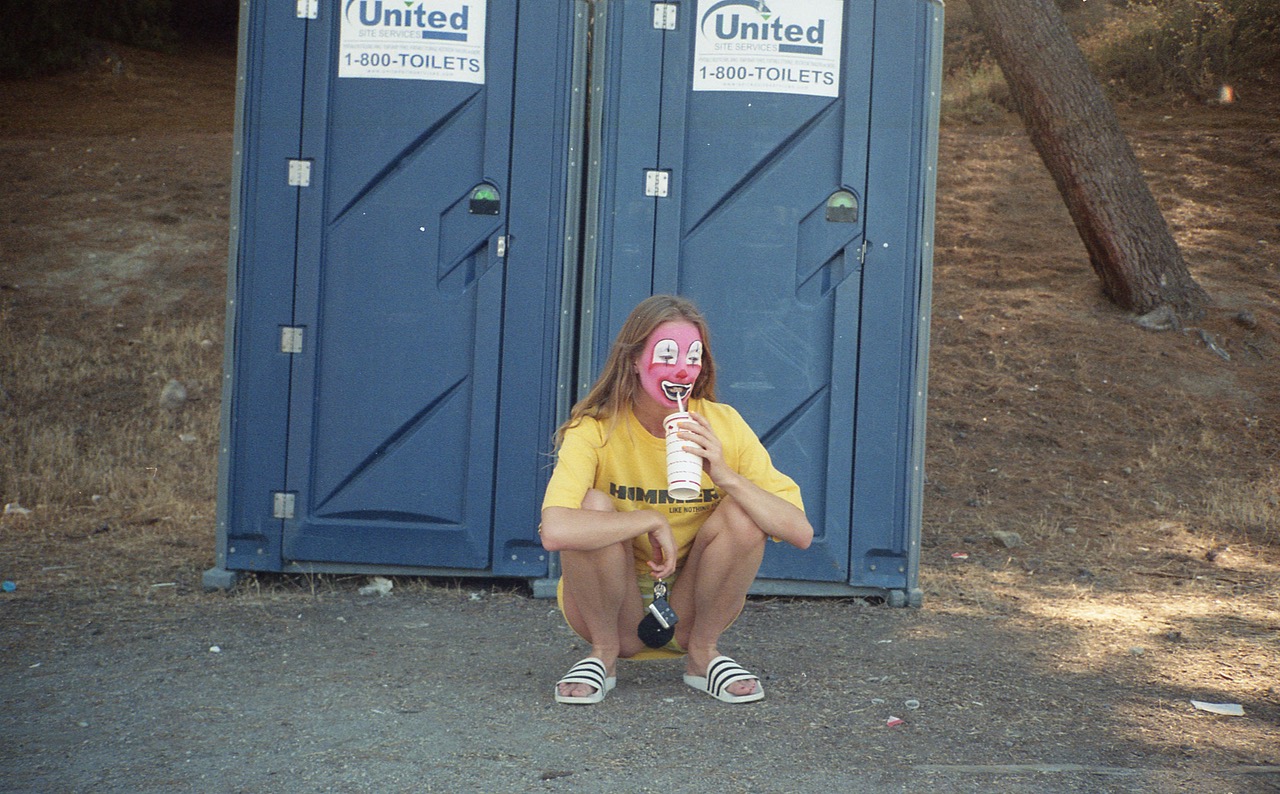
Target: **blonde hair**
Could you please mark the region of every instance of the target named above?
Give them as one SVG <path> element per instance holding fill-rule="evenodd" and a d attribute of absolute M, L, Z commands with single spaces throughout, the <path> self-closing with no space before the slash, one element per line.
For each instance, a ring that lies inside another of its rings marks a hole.
<path fill-rule="evenodd" d="M 601 374 L 586 396 L 571 408 L 569 419 L 555 433 L 555 446 L 559 448 L 566 432 L 587 417 L 612 420 L 611 425 L 629 409 L 641 387 L 639 377 L 633 365 L 654 330 L 665 322 L 687 321 L 697 328 L 703 343 L 702 368 L 691 392 L 691 398 L 715 399 L 716 370 L 710 344 L 708 327 L 704 316 L 692 302 L 682 297 L 670 295 L 655 295 L 644 300 L 634 308 L 624 323 L 611 349 Z"/>

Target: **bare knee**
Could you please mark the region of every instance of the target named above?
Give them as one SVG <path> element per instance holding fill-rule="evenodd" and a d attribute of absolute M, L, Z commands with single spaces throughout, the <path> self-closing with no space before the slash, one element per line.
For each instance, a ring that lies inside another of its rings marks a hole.
<path fill-rule="evenodd" d="M 595 571 L 599 575 L 624 579 L 633 569 L 633 556 L 630 541 L 622 541 L 595 549 L 581 550 L 566 549 L 559 552 L 563 574 L 567 577 L 573 572 L 588 569 Z"/>
<path fill-rule="evenodd" d="M 588 490 L 581 505 L 583 509 L 611 512 L 615 510 L 612 500 L 608 495 L 597 489 L 593 488 Z"/>
<path fill-rule="evenodd" d="M 736 501 L 726 497 L 720 503 L 707 521 L 706 528 L 711 529 L 716 536 L 724 536 L 744 548 L 763 547 L 767 536 L 764 532 Z"/>

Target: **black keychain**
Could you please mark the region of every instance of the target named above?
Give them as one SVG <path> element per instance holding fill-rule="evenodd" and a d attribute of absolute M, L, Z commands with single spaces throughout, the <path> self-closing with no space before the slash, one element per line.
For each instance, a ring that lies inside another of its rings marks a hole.
<path fill-rule="evenodd" d="M 668 586 L 659 578 L 654 584 L 652 601 L 647 609 L 648 613 L 639 624 L 637 631 L 639 637 L 646 646 L 653 648 L 664 647 L 674 636 L 674 627 L 679 619 L 667 600 Z"/>

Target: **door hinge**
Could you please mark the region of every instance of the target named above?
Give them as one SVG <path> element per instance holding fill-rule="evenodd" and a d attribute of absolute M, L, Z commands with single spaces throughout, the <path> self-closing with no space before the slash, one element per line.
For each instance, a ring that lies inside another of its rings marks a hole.
<path fill-rule="evenodd" d="M 280 519 L 293 519 L 295 515 L 295 510 L 296 494 L 292 492 L 273 492 L 273 518 Z"/>
<path fill-rule="evenodd" d="M 673 3 L 655 2 L 653 8 L 653 28 L 660 30 L 675 30 L 678 10 L 678 4 Z"/>
<path fill-rule="evenodd" d="M 300 326 L 281 326 L 281 335 L 280 352 L 288 354 L 298 354 L 302 352 L 303 346 L 303 339 L 304 329 Z"/>
<path fill-rule="evenodd" d="M 296 17 L 302 19 L 318 19 L 319 0 L 297 0 L 296 9 Z"/>
<path fill-rule="evenodd" d="M 504 235 L 498 237 L 496 242 L 497 258 L 503 258 L 506 256 L 508 245 L 508 236 Z"/>
<path fill-rule="evenodd" d="M 860 267 L 865 264 L 865 260 L 868 247 L 868 243 L 864 237 L 859 252 L 859 265 Z"/>
<path fill-rule="evenodd" d="M 646 170 L 645 175 L 645 197 L 667 197 L 669 194 L 670 171 L 662 170 Z"/>
<path fill-rule="evenodd" d="M 301 159 L 290 159 L 288 162 L 288 182 L 289 186 L 303 187 L 309 187 L 311 180 L 311 167 L 312 161 Z"/>

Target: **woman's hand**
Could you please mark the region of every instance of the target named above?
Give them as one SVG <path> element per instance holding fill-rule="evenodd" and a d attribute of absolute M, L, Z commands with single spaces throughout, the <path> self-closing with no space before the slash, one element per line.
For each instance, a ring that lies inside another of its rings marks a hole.
<path fill-rule="evenodd" d="M 813 539 L 813 529 L 803 512 L 777 495 L 766 492 L 749 479 L 730 467 L 725 460 L 721 443 L 704 417 L 691 411 L 692 422 L 684 422 L 679 437 L 692 443 L 685 446 L 688 451 L 702 458 L 705 470 L 721 494 L 732 497 L 763 533 L 771 537 L 788 542 L 800 549 L 808 548 Z"/>
<path fill-rule="evenodd" d="M 673 574 L 676 568 L 676 548 L 673 534 L 670 525 L 664 518 L 659 527 L 647 533 L 648 539 L 652 552 L 652 558 L 647 562 L 655 579 L 664 579 Z"/>
<path fill-rule="evenodd" d="M 720 485 L 723 480 L 736 474 L 724 460 L 722 444 L 715 434 L 706 418 L 696 412 L 689 412 L 693 422 L 683 422 L 678 437 L 694 443 L 685 446 L 687 451 L 703 459 L 703 467 L 714 484 Z"/>

